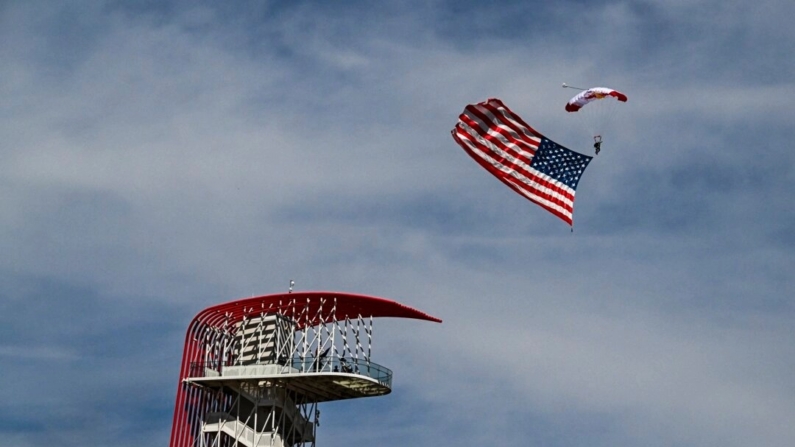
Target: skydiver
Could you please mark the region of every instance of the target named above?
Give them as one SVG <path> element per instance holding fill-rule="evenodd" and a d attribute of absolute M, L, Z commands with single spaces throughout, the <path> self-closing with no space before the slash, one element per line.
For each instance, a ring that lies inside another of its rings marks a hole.
<path fill-rule="evenodd" d="M 600 151 L 602 142 L 601 136 L 599 135 L 598 135 L 594 137 L 594 144 L 595 154 L 598 155 Z"/>

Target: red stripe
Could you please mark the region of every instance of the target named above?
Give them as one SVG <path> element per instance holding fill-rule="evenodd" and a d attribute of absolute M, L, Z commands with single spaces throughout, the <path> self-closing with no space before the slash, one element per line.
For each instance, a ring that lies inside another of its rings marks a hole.
<path fill-rule="evenodd" d="M 570 215 L 565 214 L 558 209 L 551 207 L 547 204 L 526 195 L 522 193 L 522 191 L 513 184 L 506 182 L 506 185 L 532 202 L 535 203 L 561 219 L 570 225 L 573 223 L 571 214 L 573 214 L 573 208 L 567 205 L 565 207 Z"/>
<path fill-rule="evenodd" d="M 517 185 L 498 177 L 504 184 L 526 199 L 540 206 L 570 225 L 572 224 L 572 217 L 563 213 L 559 209 L 555 209 L 535 198 L 536 193 L 525 188 L 520 189 Z M 573 210 L 568 206 L 564 205 L 564 206 L 570 214 Z M 483 165 L 484 167 L 489 168 L 487 166 Z"/>
<path fill-rule="evenodd" d="M 465 113 L 458 117 L 460 121 L 465 123 L 484 139 L 494 144 L 511 155 L 524 161 L 529 165 L 532 160 L 520 155 L 515 150 L 506 145 L 499 139 L 492 135 L 488 134 L 489 130 L 500 134 L 513 143 L 526 148 L 534 154 L 539 143 L 524 136 L 527 131 L 537 138 L 543 139 L 544 137 L 511 112 L 501 101 L 492 98 L 488 103 L 496 103 L 501 109 L 500 111 L 492 105 L 483 103 L 479 104 L 490 111 L 496 117 L 492 119 L 478 110 L 472 105 L 466 106 Z M 512 162 L 506 163 L 503 155 L 494 153 L 487 145 L 483 145 L 480 141 L 473 142 L 482 150 L 488 153 L 502 165 L 521 172 L 526 176 L 535 176 Z M 539 177 L 535 177 L 544 186 L 573 201 L 574 195 L 570 191 Z M 499 116 L 508 116 L 513 120 L 522 124 L 526 129 L 522 130 L 506 120 L 499 120 Z M 468 110 L 487 126 L 487 130 L 483 128 L 465 114 Z M 519 138 L 514 137 L 511 133 L 499 127 L 500 123 L 512 128 Z"/>
<path fill-rule="evenodd" d="M 483 103 L 478 105 L 491 113 L 495 118 L 511 128 L 515 132 L 521 135 L 522 139 L 533 141 L 533 139 L 542 139 L 543 135 L 540 134 L 527 124 L 499 101 L 491 101 L 493 102 Z"/>
<path fill-rule="evenodd" d="M 538 143 L 533 138 L 539 139 L 543 138 L 534 135 L 528 136 L 525 131 L 517 127 L 507 119 L 497 110 L 492 109 L 482 105 L 492 116 L 487 115 L 475 106 L 471 105 L 466 107 L 465 113 L 460 116 L 466 116 L 466 112 L 473 114 L 478 118 L 491 130 L 499 133 L 504 136 L 510 141 L 534 153 L 536 148 L 538 147 Z M 508 127 L 511 131 L 503 129 L 500 125 Z"/>
<path fill-rule="evenodd" d="M 459 137 L 465 139 L 494 158 L 501 164 L 520 173 L 526 177 L 532 178 L 534 181 L 573 202 L 574 198 L 574 194 L 567 189 L 542 177 L 540 177 L 520 166 L 512 164 L 504 164 L 500 155 L 496 154 L 486 145 L 479 141 L 474 140 L 472 136 L 459 126 L 456 126 L 456 133 L 460 133 Z M 507 176 L 507 174 L 494 168 L 488 161 L 482 160 L 490 167 L 489 171 L 493 174 L 499 177 Z M 549 200 L 558 203 L 562 206 L 569 206 L 564 202 L 557 198 L 549 195 Z M 473 153 L 467 148 L 465 148 L 470 155 L 477 160 L 481 159 L 480 155 Z M 547 195 L 547 193 L 539 191 L 539 195 Z M 496 144 L 506 150 L 504 146 Z M 461 146 L 461 141 L 457 140 Z"/>
<path fill-rule="evenodd" d="M 480 104 L 492 110 L 502 110 L 504 114 L 512 120 L 518 122 L 522 126 L 530 133 L 534 136 L 538 138 L 544 138 L 543 135 L 538 132 L 517 115 L 512 112 L 508 107 L 504 105 L 501 100 L 495 98 L 491 98 L 485 102 Z"/>
<path fill-rule="evenodd" d="M 459 117 L 459 122 L 452 132 L 453 138 L 475 161 L 510 188 L 569 224 L 573 224 L 572 216 L 573 212 L 574 191 L 525 168 L 519 165 L 521 161 L 529 166 L 539 144 L 533 138 L 545 138 L 515 114 L 498 99 L 493 98 L 475 105 L 468 105 Z M 530 153 L 520 155 L 517 149 L 513 148 L 508 144 L 514 145 Z M 518 173 L 527 180 L 518 180 L 510 173 Z M 560 198 L 538 188 L 547 188 L 557 195 L 565 198 Z M 494 160 L 496 166 L 483 157 L 488 157 Z M 539 186 L 528 184 L 528 182 L 536 182 Z M 552 207 L 558 205 L 563 211 Z M 510 172 L 504 172 L 499 168 L 504 168 Z"/>
<path fill-rule="evenodd" d="M 472 107 L 472 109 L 468 109 L 459 118 L 460 121 L 466 124 L 475 131 L 482 138 L 493 143 L 509 153 L 513 156 L 522 160 L 529 164 L 533 157 L 538 146 L 539 142 L 529 139 L 520 138 L 521 136 L 500 127 L 500 122 L 496 121 Z M 528 155 L 520 154 L 517 150 L 507 145 L 498 137 L 494 133 L 503 137 L 510 143 L 519 147 L 523 150 L 530 153 Z M 482 125 L 468 115 L 469 113 L 480 121 Z M 480 126 L 486 126 L 485 129 Z"/>
<path fill-rule="evenodd" d="M 550 189 L 569 200 L 573 202 L 574 195 L 567 190 L 548 180 L 535 174 L 535 172 L 529 171 L 522 168 L 518 168 L 514 170 L 543 187 Z M 489 171 L 500 179 L 505 178 L 511 178 L 509 174 L 499 169 L 486 160 L 479 154 L 464 145 L 464 149 L 475 159 L 485 167 L 487 166 Z M 563 200 L 537 188 L 529 183 L 527 187 L 537 191 L 537 195 L 567 208 L 571 205 Z M 477 148 L 483 150 L 483 146 L 478 142 L 472 139 L 471 135 L 461 131 L 457 136 L 457 140 L 461 145 L 461 139 L 464 139 Z M 516 182 L 527 183 L 519 179 L 515 179 Z"/>
<path fill-rule="evenodd" d="M 497 122 L 473 108 L 468 108 L 467 111 L 479 119 L 482 125 L 465 114 L 460 115 L 459 120 L 475 132 L 480 139 L 487 141 L 516 159 L 529 165 L 538 145 L 537 141 L 519 139 L 506 130 L 499 127 Z M 526 174 L 526 170 L 513 161 L 507 160 L 504 154 L 495 152 L 488 144 L 484 144 L 482 141 L 474 140 L 473 144 L 477 145 L 480 149 L 487 153 L 499 163 L 512 169 Z M 517 150 L 506 144 L 498 137 L 490 133 L 497 133 L 505 138 L 511 143 L 526 149 L 530 154 L 520 154 Z M 462 132 L 465 133 L 468 140 L 472 141 L 471 136 L 459 125 Z M 486 126 L 486 129 L 480 126 Z"/>
<path fill-rule="evenodd" d="M 516 168 L 516 162 L 507 160 L 505 153 L 509 155 L 514 159 L 529 165 L 535 152 L 535 148 L 527 151 L 531 154 L 520 154 L 517 150 L 506 144 L 498 137 L 488 133 L 489 129 L 483 130 L 476 121 L 465 115 L 461 115 L 460 121 L 465 124 L 477 134 L 479 138 L 487 141 L 503 151 L 504 153 L 498 153 L 490 146 L 481 142 L 479 145 L 494 158 L 503 164 Z M 494 129 L 495 132 L 501 132 L 501 129 Z M 466 132 L 466 130 L 462 128 L 462 132 Z"/>
<path fill-rule="evenodd" d="M 477 162 L 502 182 L 526 198 L 549 210 L 568 222 L 569 217 L 563 215 L 561 211 L 551 208 L 549 204 L 540 202 L 542 200 L 553 203 L 569 213 L 573 213 L 573 204 L 562 200 L 559 198 L 552 196 L 548 193 L 503 173 L 493 166 L 487 161 L 483 160 L 479 155 L 471 151 L 464 142 L 462 146 L 469 155 Z M 542 180 L 532 175 L 530 176 L 534 180 Z"/>
<path fill-rule="evenodd" d="M 563 208 L 567 211 L 573 213 L 573 194 L 564 193 L 572 202 L 571 204 L 533 186 L 512 178 L 507 174 L 500 170 L 484 159 L 478 154 L 470 149 L 467 143 L 461 140 L 465 139 L 470 143 L 480 149 L 483 146 L 472 140 L 470 135 L 457 128 L 457 132 L 453 133 L 454 138 L 457 142 L 474 160 L 509 187 L 535 203 L 543 207 L 569 223 L 570 218 L 562 214 L 558 211 L 542 203 L 527 196 L 528 195 L 551 202 Z M 522 174 L 543 186 L 559 191 L 560 188 L 546 180 L 524 170 L 520 170 Z M 522 183 L 524 192 L 519 191 L 517 183 Z"/>

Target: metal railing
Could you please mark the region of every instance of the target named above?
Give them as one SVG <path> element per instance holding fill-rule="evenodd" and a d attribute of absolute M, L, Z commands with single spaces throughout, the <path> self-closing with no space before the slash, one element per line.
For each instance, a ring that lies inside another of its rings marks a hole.
<path fill-rule="evenodd" d="M 350 359 L 342 357 L 327 357 L 323 356 L 317 357 L 308 356 L 304 357 L 283 358 L 273 363 L 256 363 L 245 366 L 266 365 L 279 365 L 285 367 L 273 370 L 283 374 L 308 373 L 346 373 L 368 377 L 377 380 L 379 384 L 391 388 L 393 371 L 385 367 L 362 359 Z M 190 366 L 189 377 L 200 378 L 204 377 L 222 376 L 224 368 L 238 365 L 223 365 L 217 361 L 208 362 L 192 362 Z"/>

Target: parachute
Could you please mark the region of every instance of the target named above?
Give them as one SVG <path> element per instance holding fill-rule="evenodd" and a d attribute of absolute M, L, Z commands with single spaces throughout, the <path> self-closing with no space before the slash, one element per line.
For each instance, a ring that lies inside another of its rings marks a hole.
<path fill-rule="evenodd" d="M 567 112 L 576 112 L 586 105 L 595 101 L 612 97 L 619 101 L 623 102 L 627 102 L 627 96 L 622 93 L 615 90 L 603 87 L 594 87 L 585 90 L 570 99 L 565 108 Z M 563 87 L 570 87 L 564 83 Z"/>
<path fill-rule="evenodd" d="M 582 90 L 582 91 L 569 100 L 565 106 L 565 110 L 571 113 L 576 112 L 577 116 L 585 128 L 585 130 L 593 136 L 596 153 L 598 154 L 601 147 L 602 139 L 619 104 L 627 101 L 627 96 L 616 90 L 604 87 L 595 87 L 584 89 L 569 86 L 563 82 L 563 88 L 572 88 Z"/>

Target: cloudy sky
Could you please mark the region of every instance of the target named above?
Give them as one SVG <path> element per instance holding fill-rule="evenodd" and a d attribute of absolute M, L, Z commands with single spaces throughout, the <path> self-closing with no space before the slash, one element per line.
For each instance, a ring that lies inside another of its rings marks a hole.
<path fill-rule="evenodd" d="M 385 319 L 376 323 L 374 360 L 396 371 L 391 396 L 323 405 L 319 445 L 438 446 L 795 446 L 795 207 L 795 127 L 794 2 L 784 0 L 508 1 L 498 4 L 457 0 L 372 2 L 274 1 L 6 1 L 0 2 L 0 366 L 0 445 L 14 447 L 61 445 L 161 446 L 168 444 L 183 337 L 189 321 L 200 309 L 236 298 L 282 292 L 294 278 L 298 290 L 338 290 L 392 298 L 443 319 L 443 324 Z M 573 93 L 562 84 L 616 87 L 630 97 L 613 121 L 601 153 L 590 165 L 578 187 L 574 229 L 506 188 L 470 159 L 448 134 L 465 105 L 497 96 L 543 134 L 575 150 L 591 154 L 591 139 L 562 107 Z"/>

